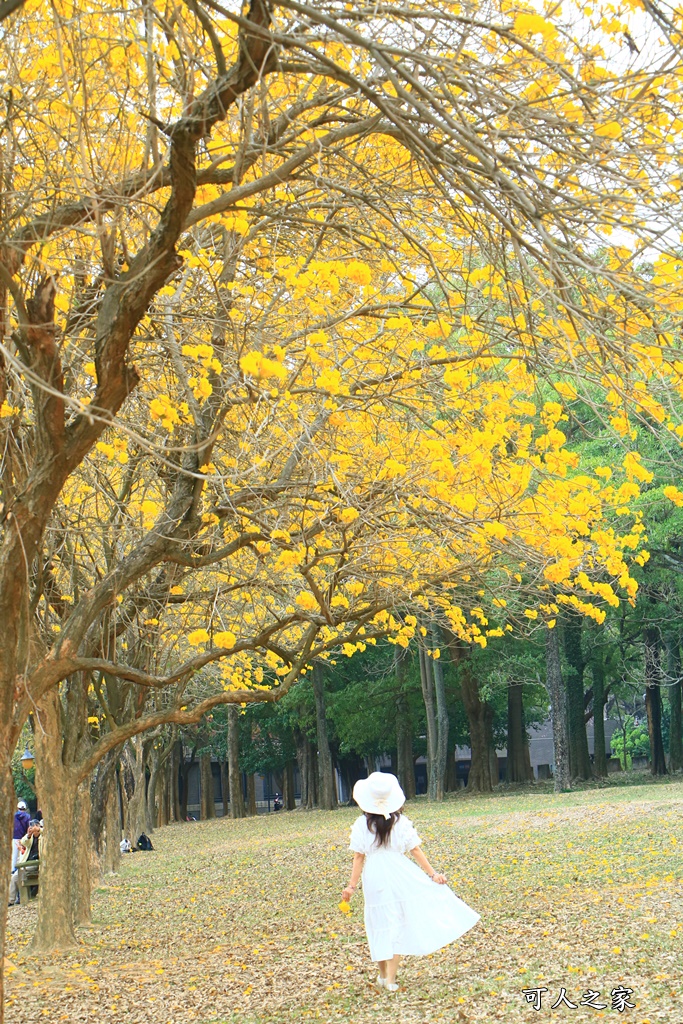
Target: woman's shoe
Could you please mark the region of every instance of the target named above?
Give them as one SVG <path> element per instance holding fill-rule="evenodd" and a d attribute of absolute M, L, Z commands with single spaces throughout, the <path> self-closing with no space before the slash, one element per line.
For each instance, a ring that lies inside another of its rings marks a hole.
<path fill-rule="evenodd" d="M 386 978 L 385 978 L 380 975 L 379 974 L 376 980 L 376 984 L 381 988 L 385 987 L 386 985 Z"/>
<path fill-rule="evenodd" d="M 399 987 L 398 983 L 391 983 L 385 980 L 384 986 L 388 992 L 394 992 L 398 991 Z"/>

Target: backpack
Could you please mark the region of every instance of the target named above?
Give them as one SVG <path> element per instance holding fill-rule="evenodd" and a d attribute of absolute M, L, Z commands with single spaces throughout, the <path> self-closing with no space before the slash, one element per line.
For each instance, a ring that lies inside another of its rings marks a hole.
<path fill-rule="evenodd" d="M 144 832 L 139 837 L 136 844 L 138 850 L 145 851 L 150 851 L 155 850 L 150 839 Z"/>

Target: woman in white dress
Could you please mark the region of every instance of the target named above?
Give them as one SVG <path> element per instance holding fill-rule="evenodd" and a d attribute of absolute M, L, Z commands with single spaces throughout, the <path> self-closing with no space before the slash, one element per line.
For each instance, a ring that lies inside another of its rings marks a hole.
<path fill-rule="evenodd" d="M 353 797 L 365 813 L 356 820 L 351 830 L 350 849 L 354 851 L 351 879 L 343 894 L 344 901 L 351 898 L 362 875 L 365 904 L 364 918 L 371 958 L 379 967 L 378 985 L 390 992 L 397 991 L 396 975 L 401 955 L 427 955 L 453 942 L 476 924 L 481 917 L 457 897 L 447 886 L 445 876 L 433 869 L 420 847 L 421 840 L 409 819 L 402 814 L 405 796 L 396 777 L 388 773 L 376 772 L 355 784 Z M 405 857 L 409 852 L 419 867 Z"/>

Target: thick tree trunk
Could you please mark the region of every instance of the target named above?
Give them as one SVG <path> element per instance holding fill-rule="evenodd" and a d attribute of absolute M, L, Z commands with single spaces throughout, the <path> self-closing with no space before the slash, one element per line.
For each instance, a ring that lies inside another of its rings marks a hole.
<path fill-rule="evenodd" d="M 283 806 L 284 810 L 294 810 L 296 806 L 294 763 L 290 761 L 285 767 L 283 774 Z"/>
<path fill-rule="evenodd" d="M 91 924 L 92 855 L 90 814 L 91 810 L 90 785 L 87 781 L 78 786 L 73 824 L 72 899 L 73 922 L 76 927 L 85 926 Z"/>
<path fill-rule="evenodd" d="M 550 709 L 553 734 L 554 756 L 554 792 L 564 792 L 571 788 L 571 778 L 569 764 L 569 743 L 567 731 L 567 721 L 565 693 L 562 677 L 558 634 L 556 628 L 548 628 L 546 640 L 546 682 L 550 700 Z"/>
<path fill-rule="evenodd" d="M 6 720 L 0 719 L 0 748 L 4 753 L 6 759 L 4 765 L 0 766 L 0 864 L 4 865 L 5 891 L 6 895 L 9 867 L 11 859 L 12 816 L 17 805 L 11 768 L 11 755 L 14 750 L 15 741 L 8 715 Z M 4 971 L 3 967 L 6 937 L 7 917 L 7 897 L 0 902 L 0 1024 L 4 1022 Z M 12 694 L 12 687 L 8 686 L 4 693 Z"/>
<path fill-rule="evenodd" d="M 233 819 L 246 817 L 246 813 L 242 790 L 242 784 L 239 766 L 239 708 L 235 705 L 228 705 L 228 735 L 227 739 L 230 798 L 230 815 Z"/>
<path fill-rule="evenodd" d="M 523 687 L 522 683 L 511 683 L 508 687 L 506 779 L 508 783 L 514 783 L 527 782 L 533 779 L 533 770 L 531 764 L 528 738 L 524 722 Z"/>
<path fill-rule="evenodd" d="M 319 804 L 322 809 L 329 810 L 336 809 L 338 805 L 336 787 L 327 728 L 324 685 L 324 669 L 320 662 L 316 660 L 313 666 L 312 681 L 316 710 L 316 725 L 318 752 L 318 782 Z"/>
<path fill-rule="evenodd" d="M 607 776 L 606 743 L 605 739 L 604 716 L 604 663 L 598 654 L 592 665 L 593 689 L 594 754 L 593 767 L 595 776 L 599 778 Z"/>
<path fill-rule="evenodd" d="M 214 785 L 211 758 L 211 753 L 203 753 L 200 757 L 200 819 L 207 820 L 215 818 Z"/>
<path fill-rule="evenodd" d="M 220 772 L 221 796 L 223 811 L 223 817 L 228 816 L 229 810 L 229 783 L 228 764 L 226 760 L 220 762 Z"/>
<path fill-rule="evenodd" d="M 33 951 L 42 953 L 77 946 L 72 917 L 73 890 L 72 886 L 74 853 L 73 842 L 77 792 L 76 777 L 63 765 L 61 712 L 57 688 L 47 693 L 42 699 L 36 715 L 37 721 L 34 736 L 36 756 L 36 774 L 39 800 L 46 824 L 41 846 L 40 895 L 38 902 L 38 918 L 32 944 Z M 89 832 L 84 841 L 89 846 Z"/>
<path fill-rule="evenodd" d="M 658 628 L 650 627 L 645 630 L 645 671 L 646 693 L 646 708 L 651 761 L 651 773 L 656 776 L 667 774 L 662 733 L 660 649 L 660 638 Z"/>
<path fill-rule="evenodd" d="M 586 780 L 591 778 L 592 774 L 585 722 L 584 680 L 585 663 L 582 648 L 583 618 L 578 612 L 566 612 L 563 625 L 563 634 L 565 653 L 568 665 L 566 684 L 567 720 L 569 739 L 569 754 L 571 777 Z"/>
<path fill-rule="evenodd" d="M 131 841 L 134 845 L 141 833 L 148 833 L 153 830 L 148 815 L 146 764 L 146 744 L 142 735 L 133 738 L 129 743 L 128 750 L 131 755 L 130 766 L 132 771 L 134 789 L 128 805 L 128 823 Z"/>
<path fill-rule="evenodd" d="M 397 644 L 394 647 L 394 660 L 397 688 L 396 705 L 397 771 L 399 781 L 407 799 L 415 798 L 416 790 L 413 753 L 413 737 L 409 703 L 406 695 L 408 660 L 408 650 Z"/>
<path fill-rule="evenodd" d="M 437 748 L 437 725 L 435 705 L 434 682 L 432 671 L 432 659 L 428 657 L 424 643 L 419 642 L 419 663 L 422 693 L 425 708 L 427 741 L 427 765 L 428 787 L 427 791 L 428 799 L 436 800 L 437 782 L 436 762 Z"/>
<path fill-rule="evenodd" d="M 496 764 L 496 773 L 492 772 L 492 762 L 491 757 L 493 708 L 480 698 L 477 681 L 473 676 L 469 665 L 466 664 L 460 676 L 462 698 L 469 724 L 471 755 L 471 763 L 466 790 L 473 792 L 491 792 L 498 781 Z"/>
<path fill-rule="evenodd" d="M 673 772 L 683 770 L 682 700 L 680 638 L 677 633 L 667 637 L 667 662 L 668 688 L 670 711 L 669 770 Z"/>
<path fill-rule="evenodd" d="M 437 739 L 434 764 L 435 784 L 435 791 L 434 798 L 441 802 L 444 798 L 448 751 L 449 720 L 448 716 L 443 668 L 441 658 L 433 658 L 432 667 L 434 682 L 434 691 L 436 707 Z M 432 623 L 432 635 L 435 648 L 441 648 L 441 636 L 437 625 Z"/>

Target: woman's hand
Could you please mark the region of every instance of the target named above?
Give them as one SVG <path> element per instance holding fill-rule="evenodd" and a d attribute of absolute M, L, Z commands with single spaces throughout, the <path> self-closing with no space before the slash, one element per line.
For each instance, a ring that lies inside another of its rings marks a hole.
<path fill-rule="evenodd" d="M 445 876 L 439 873 L 435 873 L 432 877 L 432 880 L 438 884 L 446 884 L 447 880 Z"/>
<path fill-rule="evenodd" d="M 343 891 L 342 895 L 342 899 L 347 902 L 349 901 L 355 892 L 356 886 L 347 886 Z"/>

